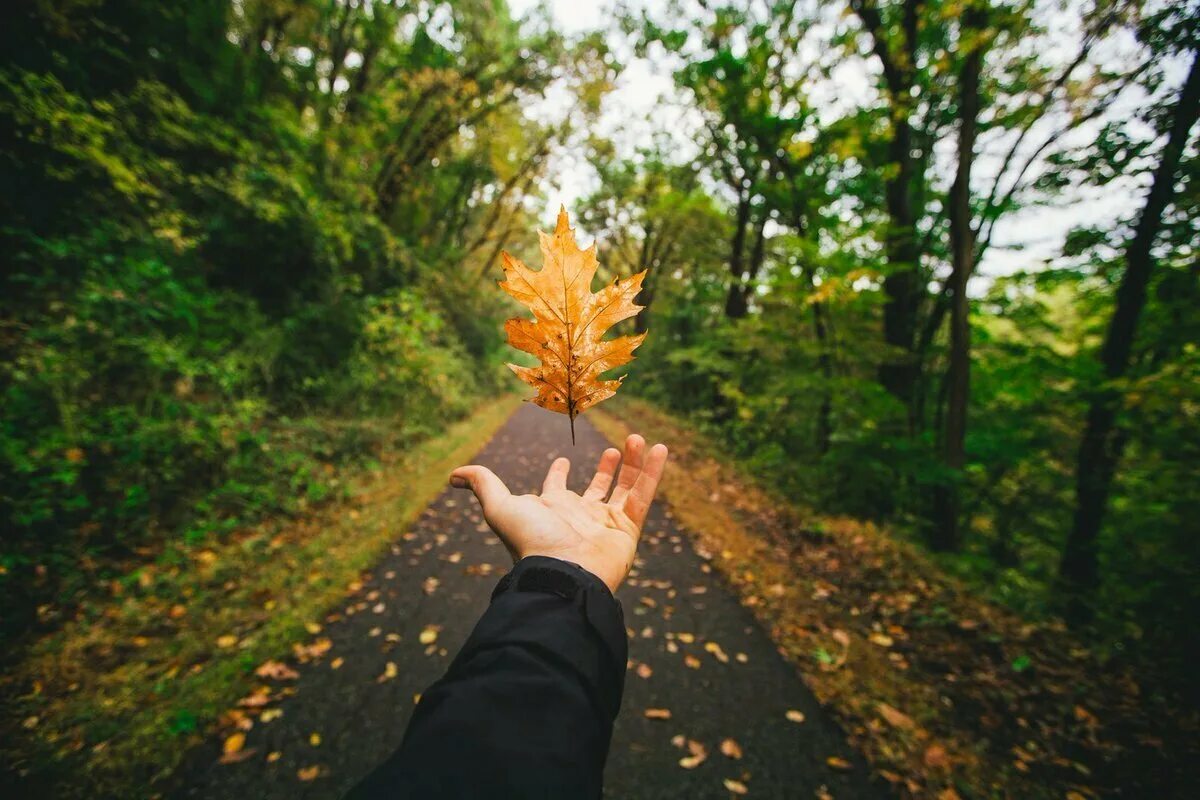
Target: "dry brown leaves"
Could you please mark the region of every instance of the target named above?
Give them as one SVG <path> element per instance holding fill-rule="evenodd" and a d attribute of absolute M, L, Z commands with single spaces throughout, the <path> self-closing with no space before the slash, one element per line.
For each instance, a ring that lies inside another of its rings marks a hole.
<path fill-rule="evenodd" d="M 541 407 L 568 415 L 572 424 L 578 414 L 615 394 L 622 380 L 599 380 L 602 373 L 631 361 L 645 334 L 625 336 L 605 341 L 602 337 L 615 323 L 636 315 L 641 308 L 633 302 L 647 273 L 643 272 L 626 279 L 619 278 L 595 294 L 590 289 L 598 266 L 594 244 L 585 251 L 578 248 L 565 208 L 560 210 L 553 236 L 538 232 L 544 267 L 536 272 L 504 251 L 502 256 L 505 279 L 499 286 L 533 313 L 535 319 L 511 318 L 504 325 L 510 345 L 540 359 L 538 367 L 509 366 L 520 378 L 538 391 L 532 401 Z"/>

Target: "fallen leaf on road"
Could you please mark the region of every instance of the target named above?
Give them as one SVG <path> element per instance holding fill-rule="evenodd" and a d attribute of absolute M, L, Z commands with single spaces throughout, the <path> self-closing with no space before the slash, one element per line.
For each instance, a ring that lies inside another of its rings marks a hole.
<path fill-rule="evenodd" d="M 266 760 L 269 763 L 273 763 L 281 758 L 282 754 L 281 751 L 273 751 L 267 755 Z"/>
<path fill-rule="evenodd" d="M 398 672 L 397 665 L 393 662 L 387 662 L 384 673 L 377 678 L 377 682 L 381 683 L 393 679 L 397 676 Z"/>
<path fill-rule="evenodd" d="M 668 641 L 666 644 L 666 648 L 668 652 L 673 654 L 678 652 L 678 645 L 673 641 Z"/>
<path fill-rule="evenodd" d="M 748 794 L 748 788 L 743 782 L 733 779 L 726 778 L 723 782 L 725 788 L 733 794 L 743 796 Z"/>
<path fill-rule="evenodd" d="M 705 650 L 713 655 L 720 663 L 729 663 L 729 658 L 728 656 L 719 645 L 715 642 L 710 641 L 705 644 Z"/>
<path fill-rule="evenodd" d="M 680 641 L 686 644 L 692 644 L 695 640 L 695 636 L 691 633 L 679 633 L 675 636 Z"/>
<path fill-rule="evenodd" d="M 699 669 L 701 665 L 700 659 L 690 654 L 686 654 L 684 660 L 686 666 L 692 669 Z"/>
<path fill-rule="evenodd" d="M 311 766 L 300 768 L 297 773 L 297 777 L 304 782 L 309 782 L 317 778 L 321 772 L 321 767 L 318 765 Z"/>
<path fill-rule="evenodd" d="M 316 732 L 312 732 L 314 733 L 310 734 L 309 741 L 310 745 L 315 747 L 320 745 L 322 740 L 320 734 Z"/>
<path fill-rule="evenodd" d="M 293 651 L 297 658 L 302 662 L 306 662 L 311 659 L 320 657 L 330 650 L 332 644 L 331 640 L 325 638 L 321 638 L 306 646 L 298 643 L 293 645 Z"/>
<path fill-rule="evenodd" d="M 270 688 L 264 686 L 256 689 L 254 693 L 239 700 L 238 705 L 247 708 L 255 708 L 263 706 L 270 702 Z"/>
<path fill-rule="evenodd" d="M 877 710 L 880 716 L 884 718 L 890 725 L 896 728 L 907 729 L 913 729 L 914 723 L 910 717 L 889 705 L 881 702 L 877 704 Z"/>
<path fill-rule="evenodd" d="M 707 750 L 702 743 L 697 741 L 688 739 L 686 745 L 691 755 L 683 757 L 679 761 L 679 765 L 685 769 L 693 769 L 706 760 L 708 756 Z"/>
<path fill-rule="evenodd" d="M 344 662 L 344 658 L 339 656 L 332 660 L 330 664 L 331 669 L 335 670 L 340 669 Z"/>
<path fill-rule="evenodd" d="M 428 645 L 433 644 L 437 640 L 440 630 L 440 626 L 428 625 L 420 632 L 419 640 L 422 645 Z"/>
<path fill-rule="evenodd" d="M 644 712 L 644 716 L 649 719 L 662 720 L 667 720 L 671 718 L 671 712 L 669 709 L 659 708 L 647 708 Z"/>
<path fill-rule="evenodd" d="M 682 734 L 678 734 L 673 736 L 671 740 L 671 744 L 675 747 L 680 748 L 684 747 L 686 740 L 685 736 Z"/>
<path fill-rule="evenodd" d="M 837 756 L 829 756 L 826 760 L 827 765 L 834 769 L 841 771 L 848 771 L 853 769 L 853 765 L 845 759 Z"/>
<path fill-rule="evenodd" d="M 283 711 L 280 709 L 268 709 L 263 711 L 259 718 L 262 723 L 268 723 L 283 716 Z"/>
<path fill-rule="evenodd" d="M 748 655 L 739 651 L 735 656 L 735 658 L 738 662 L 743 664 L 748 663 L 749 659 Z"/>
<path fill-rule="evenodd" d="M 652 676 L 653 672 L 652 668 L 647 663 L 639 663 L 636 669 L 636 672 L 638 676 L 644 679 L 648 679 Z"/>
<path fill-rule="evenodd" d="M 431 576 L 425 579 L 423 583 L 423 590 L 426 595 L 430 595 L 435 592 L 440 583 L 439 579 Z"/>
<path fill-rule="evenodd" d="M 788 720 L 797 723 L 803 723 L 805 720 L 805 715 L 801 712 L 797 710 L 788 710 L 785 715 Z"/>
<path fill-rule="evenodd" d="M 739 744 L 733 738 L 724 738 L 720 744 L 720 752 L 727 757 L 734 759 L 741 759 L 744 754 Z"/>
<path fill-rule="evenodd" d="M 258 677 L 269 678 L 279 680 L 292 680 L 300 677 L 297 672 L 281 662 L 273 661 L 266 661 L 258 668 L 255 673 Z"/>
<path fill-rule="evenodd" d="M 223 745 L 223 753 L 226 755 L 234 754 L 242 750 L 246 738 L 244 733 L 238 732 L 226 738 Z"/>

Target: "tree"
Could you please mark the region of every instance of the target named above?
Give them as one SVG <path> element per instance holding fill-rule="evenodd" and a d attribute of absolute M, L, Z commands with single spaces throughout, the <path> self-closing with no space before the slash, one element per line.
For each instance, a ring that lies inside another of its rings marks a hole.
<path fill-rule="evenodd" d="M 1167 135 L 1134 231 L 1124 253 L 1124 271 L 1115 298 L 1115 304 L 1099 357 L 1105 382 L 1091 393 L 1076 468 L 1076 498 L 1074 521 L 1060 562 L 1060 577 L 1069 596 L 1069 613 L 1077 620 L 1087 619 L 1091 613 L 1090 599 L 1099 581 L 1097 542 L 1125 437 L 1118 420 L 1124 394 L 1119 383 L 1129 371 L 1149 286 L 1156 263 L 1154 248 L 1163 225 L 1163 217 L 1175 196 L 1180 162 L 1190 139 L 1192 129 L 1200 115 L 1200 50 L 1197 46 L 1192 32 L 1180 48 L 1192 56 L 1189 70 L 1168 117 Z"/>

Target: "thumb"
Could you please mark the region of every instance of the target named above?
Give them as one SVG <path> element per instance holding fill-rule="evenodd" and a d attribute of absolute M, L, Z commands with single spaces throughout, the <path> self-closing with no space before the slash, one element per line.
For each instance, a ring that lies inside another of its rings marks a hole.
<path fill-rule="evenodd" d="M 457 488 L 470 488 L 478 499 L 486 514 L 489 507 L 510 496 L 508 488 L 495 473 L 486 467 L 474 465 L 460 467 L 452 472 L 450 478 L 450 484 Z"/>

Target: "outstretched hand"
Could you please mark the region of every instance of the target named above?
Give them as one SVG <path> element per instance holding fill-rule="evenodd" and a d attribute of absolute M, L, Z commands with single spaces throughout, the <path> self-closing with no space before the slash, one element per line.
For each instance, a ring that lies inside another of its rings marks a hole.
<path fill-rule="evenodd" d="M 582 496 L 565 487 L 571 462 L 561 456 L 550 465 L 540 495 L 530 494 L 515 496 L 489 468 L 475 465 L 461 467 L 451 472 L 450 483 L 457 488 L 471 488 L 480 502 L 486 520 L 516 560 L 529 556 L 550 556 L 578 564 L 600 578 L 614 594 L 632 566 L 642 527 L 666 465 L 668 454 L 667 446 L 657 443 L 646 454 L 644 437 L 634 434 L 626 438 L 624 456 L 616 448 L 609 448 L 602 454 L 595 475 Z M 618 464 L 622 465 L 615 487 L 609 496 Z"/>

